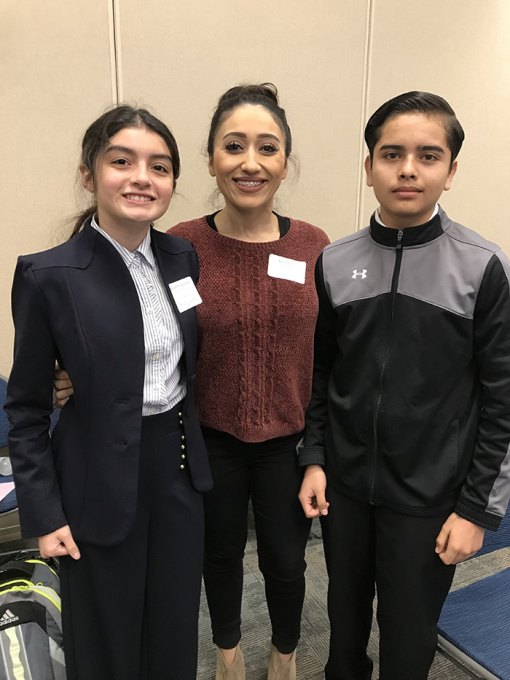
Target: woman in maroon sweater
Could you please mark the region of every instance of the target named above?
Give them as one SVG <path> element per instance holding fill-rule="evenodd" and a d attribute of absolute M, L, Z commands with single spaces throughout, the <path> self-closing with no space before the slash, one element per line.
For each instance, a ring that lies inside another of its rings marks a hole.
<path fill-rule="evenodd" d="M 305 587 L 305 550 L 310 527 L 297 499 L 303 475 L 297 464 L 295 448 L 304 427 L 304 416 L 311 392 L 313 340 L 317 309 L 314 275 L 315 261 L 330 239 L 320 228 L 273 213 L 274 196 L 286 174 L 292 146 L 291 131 L 273 85 L 238 85 L 222 95 L 212 119 L 208 140 L 209 172 L 215 178 L 226 205 L 217 213 L 176 225 L 170 233 L 189 239 L 197 250 L 200 266 L 199 291 L 204 303 L 196 307 L 200 341 L 196 380 L 197 404 L 214 480 L 214 489 L 205 496 L 206 525 L 204 578 L 215 643 L 218 647 L 216 680 L 243 680 L 246 674 L 240 645 L 244 550 L 247 538 L 247 515 L 250 498 L 254 514 L 260 570 L 263 575 L 273 635 L 267 680 L 288 680 L 296 677 L 295 650 L 298 642 Z"/>
<path fill-rule="evenodd" d="M 301 479 L 294 450 L 304 428 L 304 414 L 310 397 L 313 342 L 317 305 L 314 281 L 314 263 L 329 240 L 323 231 L 305 222 L 284 217 L 273 213 L 274 196 L 286 174 L 293 141 L 286 117 L 272 85 L 247 85 L 231 88 L 220 99 L 212 119 L 208 140 L 209 170 L 225 200 L 225 208 L 212 215 L 176 225 L 170 232 L 190 240 L 198 253 L 200 268 L 199 290 L 204 302 L 197 309 L 200 343 L 196 383 L 197 402 L 213 474 L 215 489 L 206 495 L 206 536 L 204 577 L 215 643 L 219 647 L 216 679 L 244 679 L 244 664 L 240 647 L 243 558 L 247 535 L 247 514 L 250 497 L 253 505 L 260 568 L 265 580 L 266 597 L 272 626 L 272 644 L 268 680 L 295 678 L 295 649 L 298 643 L 305 586 L 305 549 L 310 527 L 301 510 L 297 497 Z"/>

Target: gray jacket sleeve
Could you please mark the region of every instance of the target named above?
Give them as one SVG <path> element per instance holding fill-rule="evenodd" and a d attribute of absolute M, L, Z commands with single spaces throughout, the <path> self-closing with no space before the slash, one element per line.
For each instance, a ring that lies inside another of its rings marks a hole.
<path fill-rule="evenodd" d="M 456 511 L 459 515 L 485 528 L 496 529 L 505 513 L 510 497 L 510 263 L 500 250 L 490 260 L 485 271 L 477 298 L 474 320 L 474 352 L 482 390 L 482 403 L 476 444 L 472 462 L 458 500 Z"/>

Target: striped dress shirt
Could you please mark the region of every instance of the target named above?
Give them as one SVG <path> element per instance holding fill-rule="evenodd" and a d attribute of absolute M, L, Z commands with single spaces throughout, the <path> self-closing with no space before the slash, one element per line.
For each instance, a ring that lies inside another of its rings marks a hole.
<path fill-rule="evenodd" d="M 139 299 L 143 319 L 145 354 L 145 365 L 142 416 L 154 415 L 169 410 L 184 398 L 186 391 L 185 385 L 180 375 L 179 362 L 183 352 L 183 340 L 179 324 L 169 299 L 151 247 L 150 230 L 135 251 L 131 252 L 120 244 L 101 228 L 94 217 L 91 224 L 98 231 L 115 247 L 126 265 L 134 282 Z"/>

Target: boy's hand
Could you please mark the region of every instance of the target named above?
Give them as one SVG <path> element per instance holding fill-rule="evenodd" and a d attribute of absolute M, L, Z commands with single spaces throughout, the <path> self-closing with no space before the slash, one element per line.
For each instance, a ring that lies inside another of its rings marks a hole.
<path fill-rule="evenodd" d="M 72 383 L 68 374 L 65 370 L 56 367 L 54 378 L 55 400 L 55 404 L 61 409 L 67 402 L 70 396 L 74 395 L 74 391 Z"/>
<path fill-rule="evenodd" d="M 300 492 L 298 496 L 304 512 L 306 516 L 310 518 L 327 515 L 329 504 L 326 500 L 325 493 L 327 480 L 324 471 L 320 465 L 311 465 L 306 468 Z"/>
<path fill-rule="evenodd" d="M 76 560 L 80 558 L 80 552 L 74 540 L 69 526 L 65 525 L 59 529 L 38 538 L 38 547 L 42 558 L 69 556 Z"/>
<path fill-rule="evenodd" d="M 448 565 L 456 564 L 465 560 L 475 554 L 482 546 L 485 530 L 472 522 L 461 517 L 453 512 L 447 519 L 443 525 L 436 539 L 436 552 L 444 563 Z"/>

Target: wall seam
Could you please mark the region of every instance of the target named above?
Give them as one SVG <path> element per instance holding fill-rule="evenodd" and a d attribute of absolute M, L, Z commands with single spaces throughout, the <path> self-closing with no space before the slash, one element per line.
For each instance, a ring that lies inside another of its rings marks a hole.
<path fill-rule="evenodd" d="M 367 16 L 365 38 L 362 91 L 360 114 L 361 118 L 360 125 L 358 160 L 358 168 L 355 223 L 357 231 L 365 226 L 362 222 L 364 207 L 364 186 L 365 180 L 364 165 L 365 149 L 364 134 L 364 129 L 368 115 L 368 100 L 370 87 L 371 63 L 373 40 L 373 29 L 375 6 L 375 0 L 367 0 Z"/>
<path fill-rule="evenodd" d="M 115 107 L 123 100 L 123 89 L 121 61 L 120 16 L 120 4 L 119 0 L 107 0 L 109 28 L 110 60 L 111 76 L 112 102 Z"/>

